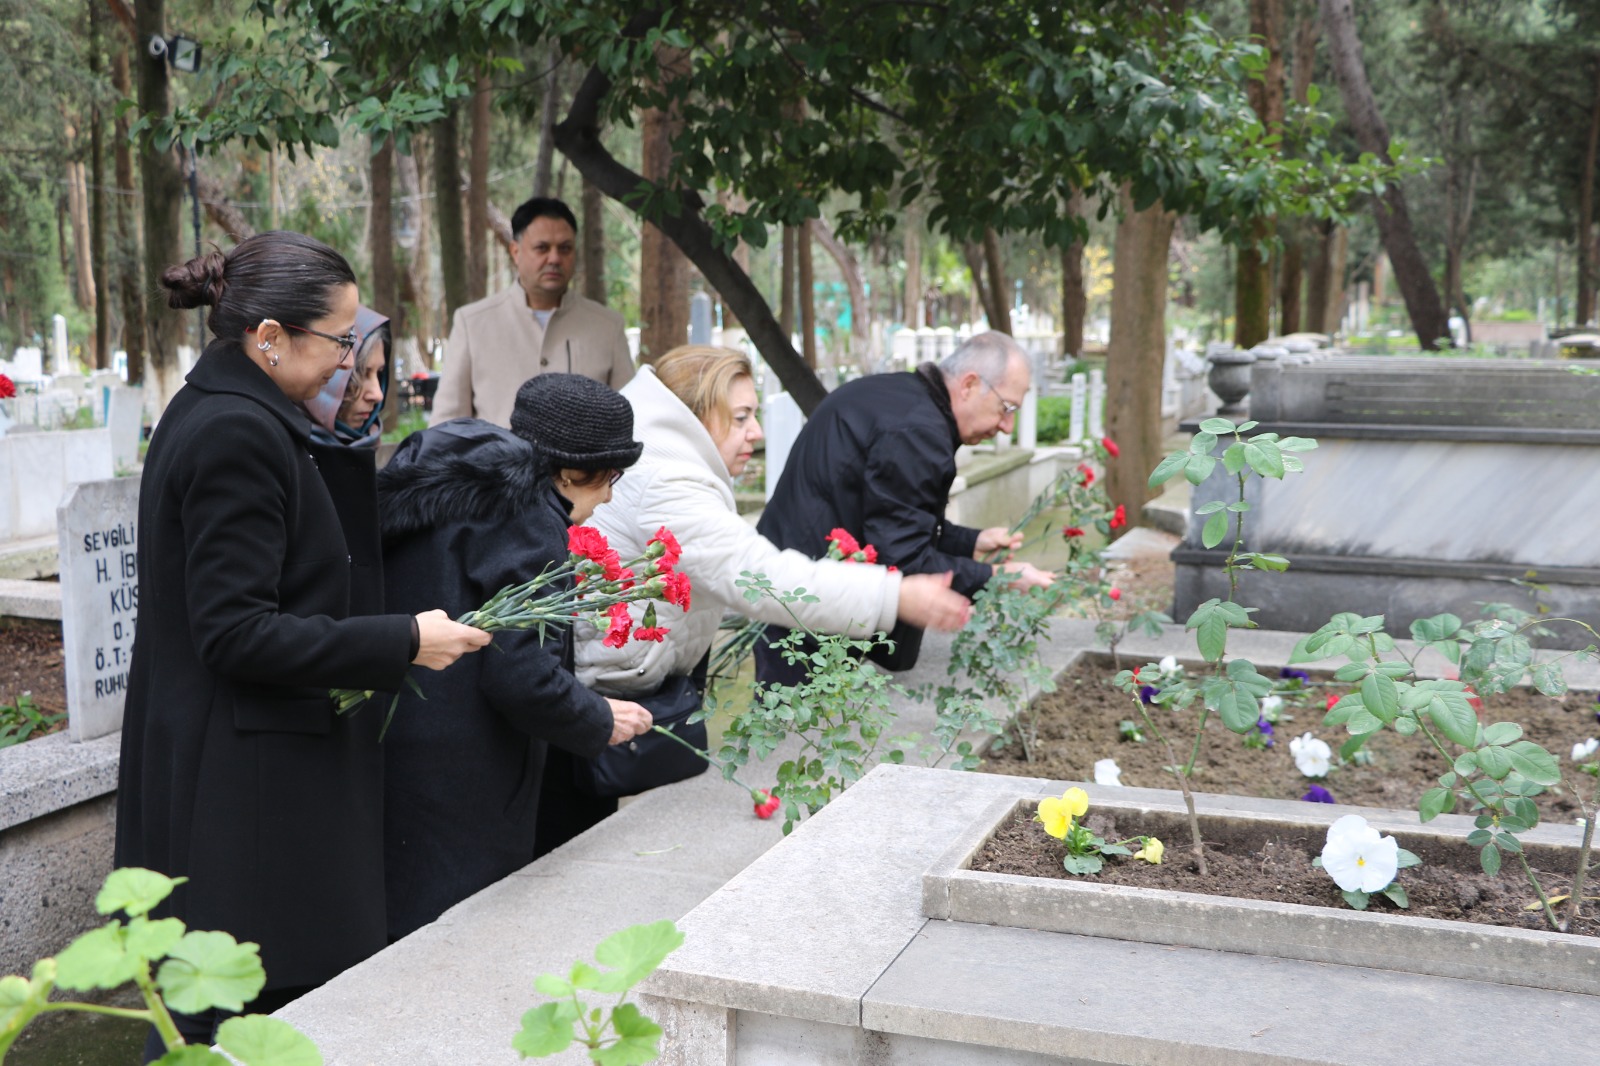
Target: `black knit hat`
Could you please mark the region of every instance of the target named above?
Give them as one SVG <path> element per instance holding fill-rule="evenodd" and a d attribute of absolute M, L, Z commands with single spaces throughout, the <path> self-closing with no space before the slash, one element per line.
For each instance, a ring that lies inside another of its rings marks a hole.
<path fill-rule="evenodd" d="M 510 421 L 511 430 L 537 447 L 549 459 L 553 467 L 595 471 L 624 469 L 636 462 L 642 453 L 643 444 L 632 439 L 634 422 L 631 404 L 616 391 L 590 378 L 575 374 L 545 373 L 528 380 L 519 388 Z"/>

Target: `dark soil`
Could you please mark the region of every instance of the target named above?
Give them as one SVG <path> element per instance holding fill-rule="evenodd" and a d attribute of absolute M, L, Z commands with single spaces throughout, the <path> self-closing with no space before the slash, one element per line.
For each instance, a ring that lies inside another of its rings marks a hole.
<path fill-rule="evenodd" d="M 14 704 L 21 693 L 30 692 L 35 703 L 45 713 L 58 713 L 66 711 L 65 679 L 61 628 L 58 622 L 0 617 L 0 704 Z"/>
<path fill-rule="evenodd" d="M 1337 764 L 1324 781 L 1310 781 L 1297 770 L 1289 749 L 1290 739 L 1308 731 L 1328 743 L 1335 753 L 1347 738 L 1342 729 L 1321 726 L 1326 695 L 1348 691 L 1349 685 L 1312 685 L 1297 705 L 1286 701 L 1272 747 L 1256 751 L 1211 718 L 1191 782 L 1196 791 L 1299 800 L 1312 783 L 1322 784 L 1340 804 L 1410 809 L 1449 767 L 1426 742 L 1385 731 L 1367 743 L 1371 765 Z M 1164 745 L 1147 732 L 1143 743 L 1123 740 L 1118 723 L 1141 718 L 1129 696 L 1109 684 L 1114 671 L 1109 659 L 1087 657 L 1058 680 L 1058 690 L 1035 701 L 1039 737 L 1032 762 L 1026 761 L 1021 744 L 1013 740 L 988 755 L 982 768 L 990 772 L 1073 781 L 1092 781 L 1094 762 L 1110 756 L 1119 764 L 1123 786 L 1177 788 L 1176 780 L 1164 767 L 1174 762 Z M 1559 700 L 1522 690 L 1487 698 L 1482 720 L 1518 722 L 1527 738 L 1548 749 L 1568 771 L 1572 746 L 1600 733 L 1596 717 L 1596 693 L 1570 692 Z M 1150 708 L 1151 715 L 1185 759 L 1193 743 L 1197 712 Z M 1572 794 L 1554 789 L 1536 798 L 1543 820 L 1572 824 L 1580 814 Z M 1595 779 L 1573 775 L 1593 789 Z M 1141 664 L 1124 660 L 1124 668 Z"/>
<path fill-rule="evenodd" d="M 1273 832 L 1207 839 L 1208 874 L 1201 879 L 1189 854 L 1187 822 L 1170 816 L 1097 814 L 1092 805 L 1084 823 L 1108 842 L 1149 832 L 1167 845 L 1164 861 L 1157 865 L 1122 857 L 1109 858 L 1101 873 L 1082 879 L 1096 882 L 1338 908 L 1347 906 L 1330 876 L 1310 864 L 1324 846 L 1321 832 Z M 1497 877 L 1483 874 L 1474 849 L 1427 847 L 1398 835 L 1400 845 L 1418 853 L 1424 863 L 1400 871 L 1397 879 L 1409 897 L 1409 908 L 1402 910 L 1380 895 L 1371 897 L 1369 911 L 1534 929 L 1549 929 L 1541 910 L 1525 909 L 1538 898 L 1518 866 L 1509 861 Z M 1063 843 L 1048 836 L 1025 808 L 1000 828 L 971 864 L 973 870 L 1062 879 L 1069 877 L 1062 867 Z M 1561 894 L 1570 890 L 1572 870 L 1538 869 L 1538 856 L 1532 861 L 1547 894 Z M 1570 931 L 1578 935 L 1600 936 L 1600 920 L 1582 915 Z M 1592 880 L 1586 884 L 1585 896 L 1595 894 Z"/>

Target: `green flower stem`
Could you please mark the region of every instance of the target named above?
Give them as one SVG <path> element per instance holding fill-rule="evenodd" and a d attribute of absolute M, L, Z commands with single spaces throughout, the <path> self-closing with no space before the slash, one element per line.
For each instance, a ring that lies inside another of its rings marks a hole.
<path fill-rule="evenodd" d="M 1583 811 L 1585 826 L 1572 887 L 1567 915 L 1560 927 L 1560 931 L 1567 932 L 1580 915 L 1583 889 L 1593 842 L 1596 809 L 1600 804 L 1600 778 L 1597 778 L 1595 793 L 1589 804 L 1584 804 L 1575 787 L 1573 791 Z"/>
<path fill-rule="evenodd" d="M 135 974 L 134 979 L 149 1009 L 149 1019 L 154 1026 L 168 1050 L 185 1045 L 184 1040 L 150 977 L 148 963 L 141 965 Z"/>
<path fill-rule="evenodd" d="M 1517 857 L 1526 877 L 1534 888 L 1537 894 L 1546 917 L 1552 929 L 1562 932 L 1562 927 L 1554 912 L 1553 908 L 1544 889 L 1528 862 L 1524 853 L 1518 850 Z"/>
<path fill-rule="evenodd" d="M 38 1013 L 67 1010 L 99 1014 L 146 1022 L 154 1024 L 154 1014 L 149 1010 L 113 1007 L 77 1001 L 54 1001 L 42 1005 Z"/>
<path fill-rule="evenodd" d="M 725 778 L 746 789 L 753 797 L 756 792 L 765 790 L 755 789 L 738 779 L 729 768 L 731 764 L 725 763 L 717 759 L 708 753 L 696 747 L 670 730 L 660 725 L 653 725 L 652 730 L 670 738 L 679 744 L 694 752 L 707 761 L 710 765 L 715 766 L 723 773 Z"/>
<path fill-rule="evenodd" d="M 1196 862 L 1197 873 L 1203 877 L 1208 875 L 1208 869 L 1193 796 L 1187 774 L 1179 764 L 1175 747 L 1157 726 L 1143 701 L 1135 695 L 1136 705 L 1149 730 L 1163 745 L 1167 750 L 1185 802 L 1191 834 L 1191 852 Z M 1204 715 L 1209 712 L 1203 712 L 1201 725 L 1203 730 Z"/>

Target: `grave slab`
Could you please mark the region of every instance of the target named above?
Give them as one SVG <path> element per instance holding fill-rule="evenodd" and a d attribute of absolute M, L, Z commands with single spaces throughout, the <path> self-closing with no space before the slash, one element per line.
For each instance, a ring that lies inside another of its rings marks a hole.
<path fill-rule="evenodd" d="M 70 735 L 79 743 L 120 730 L 137 613 L 138 585 L 136 544 L 139 480 L 120 478 L 72 485 L 58 510 L 58 526 L 63 640 Z"/>

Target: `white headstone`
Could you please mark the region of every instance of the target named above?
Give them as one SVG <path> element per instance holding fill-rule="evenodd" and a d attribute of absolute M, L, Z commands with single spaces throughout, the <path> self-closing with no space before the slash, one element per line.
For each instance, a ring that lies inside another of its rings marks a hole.
<path fill-rule="evenodd" d="M 42 354 L 41 349 L 32 347 L 20 347 L 14 350 L 15 377 L 19 380 L 36 381 L 43 377 Z"/>
<path fill-rule="evenodd" d="M 53 358 L 52 373 L 61 374 L 66 372 L 69 366 L 67 344 L 67 326 L 65 317 L 60 314 L 54 314 L 52 320 L 53 329 L 52 336 L 52 354 Z"/>
<path fill-rule="evenodd" d="M 1070 440 L 1075 443 L 1083 440 L 1085 436 L 1088 381 L 1086 374 L 1080 372 L 1072 375 L 1071 382 L 1070 425 Z"/>
<path fill-rule="evenodd" d="M 1025 449 L 1034 449 L 1037 445 L 1038 403 L 1038 385 L 1031 385 L 1025 394 L 1016 421 L 1015 432 L 1018 446 Z"/>
<path fill-rule="evenodd" d="M 119 471 L 131 471 L 139 462 L 138 451 L 142 433 L 143 409 L 143 388 L 119 385 L 105 390 L 105 423 L 110 432 L 113 467 Z"/>
<path fill-rule="evenodd" d="M 110 734 L 121 728 L 129 662 L 138 610 L 138 580 L 135 542 L 140 481 L 136 477 L 71 484 L 57 512 L 63 636 L 69 733 L 75 743 Z"/>
<path fill-rule="evenodd" d="M 804 415 L 795 400 L 787 392 L 778 392 L 768 397 L 763 404 L 763 428 L 765 432 L 765 498 L 770 501 L 786 464 L 789 453 L 805 422 Z"/>
<path fill-rule="evenodd" d="M 1103 371 L 1098 368 L 1092 368 L 1089 372 L 1089 384 L 1087 410 L 1089 438 L 1097 440 L 1104 436 L 1104 403 L 1106 392 Z"/>

